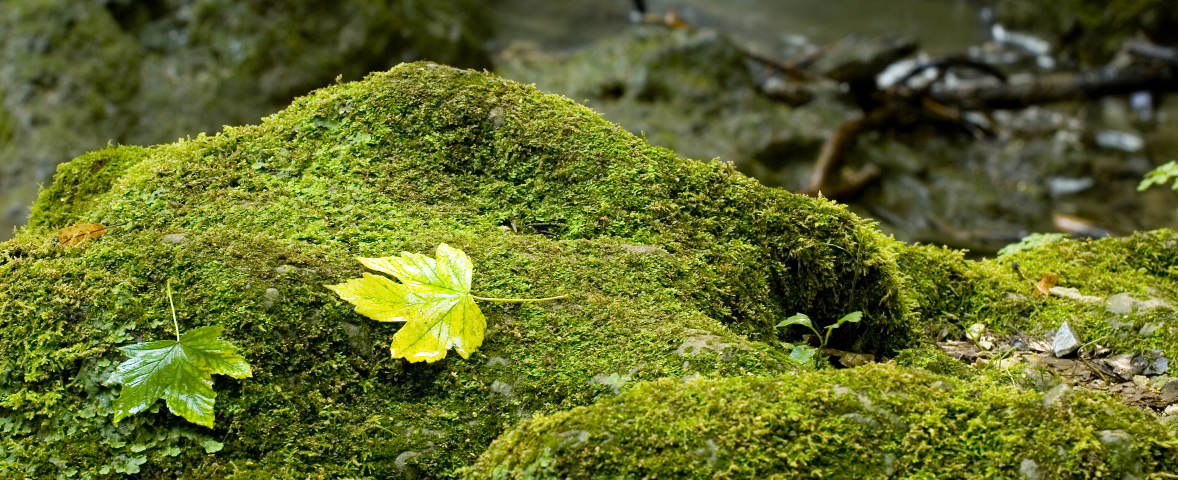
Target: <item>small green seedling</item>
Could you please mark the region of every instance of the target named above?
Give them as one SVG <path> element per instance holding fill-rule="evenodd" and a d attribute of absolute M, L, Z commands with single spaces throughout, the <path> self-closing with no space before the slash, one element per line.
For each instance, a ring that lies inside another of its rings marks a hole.
<path fill-rule="evenodd" d="M 214 405 L 216 394 L 212 387 L 211 374 L 227 375 L 239 379 L 252 376 L 250 366 L 234 345 L 220 338 L 222 326 L 206 326 L 180 333 L 169 280 L 166 287 L 176 339 L 150 341 L 119 348 L 129 358 L 117 367 L 111 379 L 122 385 L 122 390 L 114 405 L 115 411 L 114 422 L 143 411 L 162 397 L 171 412 L 192 423 L 212 428 L 214 423 Z"/>
<path fill-rule="evenodd" d="M 1158 167 L 1146 175 L 1140 183 L 1138 187 L 1138 191 L 1143 191 L 1155 185 L 1165 185 L 1172 182 L 1171 189 L 1178 191 L 1178 162 L 1172 161 Z"/>
<path fill-rule="evenodd" d="M 411 362 L 423 361 L 431 363 L 444 358 L 451 347 L 465 360 L 482 344 L 487 322 L 474 300 L 517 303 L 549 301 L 568 297 L 564 295 L 538 299 L 490 298 L 471 295 L 473 264 L 464 252 L 444 244 L 437 246 L 435 258 L 405 251 L 398 257 L 357 258 L 365 267 L 398 278 L 400 284 L 385 276 L 364 273 L 362 277 L 327 287 L 355 306 L 355 312 L 380 322 L 405 322 L 404 326 L 394 334 L 390 349 L 393 358 L 403 358 Z"/>
<path fill-rule="evenodd" d="M 794 325 L 804 325 L 815 333 L 820 342 L 820 347 L 814 347 L 802 344 L 795 345 L 788 343 L 783 343 L 783 347 L 790 349 L 789 357 L 793 360 L 804 365 L 820 366 L 825 357 L 820 350 L 827 347 L 832 331 L 847 323 L 858 323 L 862 317 L 862 311 L 855 311 L 844 316 L 825 328 L 825 335 L 815 328 L 810 318 L 805 314 L 799 313 L 789 317 L 777 324 L 777 328 L 787 328 Z"/>

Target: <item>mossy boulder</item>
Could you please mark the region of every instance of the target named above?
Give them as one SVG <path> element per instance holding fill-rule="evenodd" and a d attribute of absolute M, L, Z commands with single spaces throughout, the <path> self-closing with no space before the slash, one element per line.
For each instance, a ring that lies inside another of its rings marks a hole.
<path fill-rule="evenodd" d="M 346 0 L 329 3 L 305 0 L 281 2 L 239 2 L 227 0 L 118 0 L 77 2 L 66 0 L 8 0 L 0 11 L 0 152 L 0 238 L 8 238 L 13 226 L 23 224 L 39 182 L 48 183 L 56 164 L 111 142 L 154 144 L 202 131 L 214 131 L 223 125 L 251 123 L 289 103 L 292 98 L 328 83 L 338 75 L 354 80 L 369 71 L 385 69 L 402 60 L 429 59 L 464 66 L 486 66 L 490 62 L 482 47 L 489 30 L 479 16 L 481 2 L 457 0 L 423 2 Z"/>
<path fill-rule="evenodd" d="M 1081 342 L 1104 345 L 1117 353 L 1160 354 L 1175 360 L 1178 354 L 1178 232 L 1164 229 L 1096 240 L 1072 240 L 1061 234 L 1031 236 L 992 259 L 964 260 L 962 252 L 930 246 L 903 246 L 896 258 L 905 276 L 906 298 L 911 301 L 910 310 L 925 313 L 917 317 L 930 338 L 942 331 L 960 331 L 961 327 L 980 322 L 998 334 L 1048 336 L 1065 321 L 1079 333 Z M 1045 273 L 1059 276 L 1050 295 L 1035 295 L 1036 286 Z"/>
<path fill-rule="evenodd" d="M 864 311 L 863 323 L 837 330 L 834 343 L 842 348 L 886 354 L 914 341 L 891 241 L 839 205 L 762 186 L 723 163 L 690 161 L 648 144 L 572 101 L 487 74 L 416 62 L 315 92 L 262 122 L 154 147 L 109 147 L 60 166 L 54 183 L 41 192 L 30 223 L 0 250 L 0 477 L 103 478 L 137 472 L 144 478 L 372 478 L 445 477 L 471 462 L 503 431 L 526 417 L 587 405 L 640 381 L 691 376 L 774 375 L 797 370 L 774 345 L 776 322 L 794 312 L 806 312 L 821 326 L 850 311 Z M 368 321 L 322 286 L 360 274 L 356 256 L 388 256 L 404 250 L 428 253 L 442 241 L 463 249 L 475 260 L 475 293 L 495 297 L 570 294 L 568 300 L 543 304 L 483 306 L 490 326 L 486 342 L 468 361 L 453 355 L 437 364 L 410 364 L 389 358 L 388 340 L 398 327 Z M 216 378 L 218 420 L 213 431 L 187 424 L 158 407 L 113 425 L 111 371 L 122 358 L 115 347 L 171 334 L 163 285 L 172 280 L 182 329 L 220 324 L 254 367 L 253 379 Z M 107 235 L 73 248 L 54 243 L 55 230 L 88 221 L 109 226 Z"/>
<path fill-rule="evenodd" d="M 906 478 L 1017 479 L 1146 478 L 1156 473 L 1172 474 L 1178 467 L 1178 444 L 1172 434 L 1142 411 L 1109 405 L 1104 397 L 1080 391 L 1055 390 L 1045 395 L 983 380 L 971 382 L 888 365 L 876 365 L 835 372 L 810 372 L 798 375 L 689 380 L 667 379 L 641 384 L 619 396 L 591 405 L 528 420 L 495 441 L 468 472 L 470 478 L 507 479 L 605 478 L 762 478 L 867 479 Z"/>

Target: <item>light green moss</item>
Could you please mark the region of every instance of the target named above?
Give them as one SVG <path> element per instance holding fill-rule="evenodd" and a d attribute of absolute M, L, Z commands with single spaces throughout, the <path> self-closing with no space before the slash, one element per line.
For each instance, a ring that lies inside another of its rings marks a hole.
<path fill-rule="evenodd" d="M 878 365 L 834 372 L 812 372 L 798 375 L 691 380 L 665 379 L 640 385 L 619 396 L 585 407 L 530 419 L 495 441 L 467 474 L 469 478 L 508 479 L 645 478 L 742 478 L 819 479 L 950 478 L 972 479 L 1023 478 L 1145 478 L 1156 472 L 1173 473 L 1178 467 L 1178 440 L 1145 413 L 1118 406 L 1099 395 L 1075 391 L 1057 397 L 978 380 L 970 382 L 886 365 Z"/>
<path fill-rule="evenodd" d="M 971 274 L 976 291 L 968 307 L 976 320 L 998 329 L 1038 334 L 1057 328 L 1064 320 L 1077 329 L 1083 342 L 1099 343 L 1120 352 L 1138 353 L 1158 348 L 1171 358 L 1178 358 L 1178 325 L 1175 307 L 1178 301 L 1178 231 L 1156 230 L 1119 238 L 1054 242 L 1032 249 L 978 263 Z M 1034 297 L 1032 283 L 1038 281 L 1043 273 L 1056 273 L 1059 277 L 1058 287 L 1074 288 L 1082 295 L 1096 298 L 1079 300 L 1053 295 L 1049 297 Z M 1157 308 L 1136 310 L 1125 314 L 1109 311 L 1109 297 L 1125 293 L 1141 301 L 1155 300 L 1162 302 Z M 1019 276 L 1013 268 L 1015 261 L 1028 280 Z"/>
<path fill-rule="evenodd" d="M 1093 240 L 1070 240 L 1053 237 L 1046 241 L 1028 243 L 999 257 L 977 261 L 965 260 L 960 252 L 928 246 L 898 246 L 898 263 L 905 276 L 905 297 L 914 302 L 911 308 L 921 313 L 919 321 L 930 336 L 946 329 L 960 333 L 963 326 L 980 322 L 999 334 L 1025 334 L 1045 336 L 1066 321 L 1077 330 L 1083 342 L 1107 346 L 1120 353 L 1140 353 L 1156 349 L 1171 358 L 1178 358 L 1178 311 L 1178 232 L 1162 229 L 1124 237 Z M 1076 290 L 1046 297 L 1034 295 L 1035 285 L 1046 272 L 1059 276 L 1058 287 Z M 1109 298 L 1119 294 L 1126 294 L 1139 302 L 1136 309 L 1123 313 L 1116 312 L 1116 301 Z"/>
<path fill-rule="evenodd" d="M 522 418 L 591 403 L 624 385 L 661 378 L 783 373 L 799 368 L 761 340 L 774 340 L 776 321 L 802 310 L 822 325 L 851 310 L 865 311 L 863 324 L 838 329 L 835 342 L 842 347 L 885 353 L 911 340 L 890 241 L 835 203 L 765 188 L 724 164 L 691 162 L 642 141 L 574 102 L 485 74 L 417 62 L 313 93 L 258 124 L 151 148 L 117 147 L 89 154 L 59 169 L 58 181 L 40 195 L 31 224 L 0 251 L 0 476 L 115 476 L 118 469 L 138 468 L 145 478 L 169 478 L 177 471 L 199 478 L 360 478 L 443 477 L 474 460 L 491 440 Z M 467 362 L 455 356 L 432 366 L 390 360 L 386 345 L 397 326 L 367 321 L 323 287 L 361 272 L 353 257 L 431 251 L 441 241 L 462 248 L 475 260 L 475 292 L 488 296 L 541 296 L 570 293 L 570 299 L 541 305 L 484 305 L 490 327 L 485 346 Z M 169 333 L 162 284 L 173 279 L 183 328 L 222 324 L 226 338 L 241 346 L 257 374 L 244 382 L 218 378 L 217 429 L 210 431 L 190 426 L 163 412 L 148 412 L 112 427 L 110 403 L 118 388 L 101 383 L 121 358 L 114 347 Z M 62 248 L 51 239 L 57 227 L 95 221 L 111 228 L 104 237 L 75 248 Z M 208 437 L 224 443 L 224 450 L 209 456 L 198 445 Z M 173 232 L 188 235 L 177 244 L 162 239 Z M 263 295 L 268 287 L 279 290 L 277 301 Z"/>

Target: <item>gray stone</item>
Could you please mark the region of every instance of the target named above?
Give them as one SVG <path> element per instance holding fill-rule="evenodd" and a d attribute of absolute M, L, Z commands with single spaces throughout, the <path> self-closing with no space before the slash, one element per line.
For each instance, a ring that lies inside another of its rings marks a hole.
<path fill-rule="evenodd" d="M 627 374 L 620 374 L 615 372 L 608 375 L 602 374 L 595 375 L 589 382 L 592 385 L 600 385 L 610 388 L 615 394 L 620 392 L 621 388 L 632 381 L 632 376 Z"/>
<path fill-rule="evenodd" d="M 1042 477 L 1037 462 L 1031 459 L 1025 459 L 1020 464 L 1020 472 L 1025 479 L 1032 480 L 1038 480 Z"/>
<path fill-rule="evenodd" d="M 1106 310 L 1111 313 L 1123 315 L 1127 315 L 1136 312 L 1144 312 L 1159 308 L 1173 308 L 1171 304 L 1165 300 L 1154 298 L 1147 300 L 1139 300 L 1135 298 L 1129 293 L 1125 292 L 1110 296 L 1106 301 Z"/>
<path fill-rule="evenodd" d="M 492 391 L 502 395 L 510 397 L 512 394 L 513 387 L 509 384 L 504 383 L 498 380 L 495 380 L 490 387 Z"/>
<path fill-rule="evenodd" d="M 1064 287 L 1053 287 L 1049 290 L 1052 295 L 1086 304 L 1093 304 L 1101 302 L 1105 300 L 1104 297 L 1085 295 L 1076 288 Z"/>
<path fill-rule="evenodd" d="M 420 452 L 412 451 L 405 451 L 398 455 L 394 461 L 394 463 L 397 468 L 404 469 L 408 466 L 408 462 L 414 458 L 419 456 L 422 454 Z"/>
<path fill-rule="evenodd" d="M 1126 354 L 1121 354 L 1102 360 L 1118 377 L 1126 380 L 1142 373 L 1145 369 L 1146 363 L 1143 357 Z"/>
<path fill-rule="evenodd" d="M 1135 439 L 1128 433 L 1122 430 L 1103 430 L 1098 433 L 1100 441 L 1106 449 L 1106 456 L 1112 462 L 1126 464 L 1135 464 L 1138 456 L 1138 450 L 1135 445 Z"/>
<path fill-rule="evenodd" d="M 266 308 L 272 308 L 280 297 L 280 293 L 277 288 L 270 287 L 272 288 L 267 288 L 263 294 L 263 306 Z"/>
<path fill-rule="evenodd" d="M 1059 384 L 1045 393 L 1042 402 L 1045 407 L 1052 407 L 1058 405 L 1069 396 L 1071 389 L 1067 384 Z"/>
<path fill-rule="evenodd" d="M 1161 356 L 1154 359 L 1144 370 L 1143 374 L 1149 376 L 1155 376 L 1167 374 L 1170 361 L 1167 357 Z"/>
<path fill-rule="evenodd" d="M 1160 398 L 1163 403 L 1170 404 L 1178 404 L 1178 380 L 1173 380 L 1162 387 Z"/>
<path fill-rule="evenodd" d="M 1052 346 L 1053 354 L 1058 358 L 1066 357 L 1076 351 L 1080 347 L 1080 342 L 1077 336 L 1066 320 L 1056 332 L 1054 337 Z"/>
<path fill-rule="evenodd" d="M 165 244 L 174 244 L 172 245 L 188 243 L 187 233 L 174 233 L 172 234 L 168 234 L 163 236 L 161 240 Z"/>
<path fill-rule="evenodd" d="M 665 255 L 669 253 L 661 247 L 648 245 L 632 244 L 623 244 L 619 247 L 629 252 L 638 255 L 651 255 L 658 254 Z"/>

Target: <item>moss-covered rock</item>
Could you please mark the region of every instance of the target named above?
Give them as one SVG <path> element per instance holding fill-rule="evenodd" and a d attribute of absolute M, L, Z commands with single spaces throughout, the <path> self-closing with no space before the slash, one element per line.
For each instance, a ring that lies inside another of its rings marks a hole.
<path fill-rule="evenodd" d="M 510 479 L 585 478 L 796 478 L 834 479 L 933 478 L 991 479 L 998 478 L 1145 478 L 1156 472 L 1173 473 L 1178 467 L 1178 440 L 1145 413 L 1111 405 L 1099 395 L 1077 391 L 1043 394 L 981 380 L 969 382 L 886 365 L 877 365 L 831 373 L 815 372 L 789 376 L 685 380 L 669 379 L 641 384 L 621 395 L 589 406 L 531 419 L 496 440 L 468 473 L 471 478 Z"/>
<path fill-rule="evenodd" d="M 418 62 L 313 93 L 255 126 L 235 127 L 157 147 L 111 147 L 62 165 L 55 182 L 40 193 L 30 224 L 0 250 L 0 476 L 98 478 L 137 471 L 147 478 L 171 478 L 178 471 L 195 478 L 443 477 L 473 461 L 498 434 L 524 417 L 593 403 L 632 382 L 689 376 L 769 375 L 795 370 L 780 350 L 755 340 L 774 340 L 777 320 L 801 310 L 822 325 L 854 309 L 865 312 L 864 323 L 836 331 L 837 346 L 885 354 L 912 341 L 890 241 L 835 203 L 765 188 L 725 164 L 688 161 L 646 143 L 571 101 L 489 75 Z M 462 248 L 474 259 L 476 293 L 501 297 L 570 293 L 569 300 L 545 304 L 484 306 L 490 327 L 485 346 L 468 361 L 453 356 L 433 366 L 390 360 L 386 344 L 397 326 L 369 322 L 321 286 L 359 274 L 354 257 L 430 251 L 441 241 Z M 118 389 L 104 382 L 120 358 L 116 346 L 170 334 L 163 284 L 170 278 L 176 290 L 182 328 L 219 324 L 254 366 L 255 376 L 242 382 L 218 377 L 217 429 L 193 427 L 158 409 L 112 425 L 110 403 Z M 53 243 L 53 233 L 62 226 L 96 221 L 110 227 L 105 236 L 71 249 Z"/>
<path fill-rule="evenodd" d="M 960 252 L 929 246 L 902 247 L 896 258 L 907 280 L 905 297 L 912 301 L 911 310 L 923 313 L 920 322 L 928 333 L 980 323 L 1001 334 L 1048 335 L 1066 321 L 1079 333 L 1082 342 L 1099 343 L 1119 353 L 1143 353 L 1158 350 L 1171 359 L 1178 356 L 1178 232 L 1162 229 L 1124 237 L 1093 240 L 1070 240 L 1061 235 L 1032 237 L 995 258 L 977 261 L 964 259 Z M 1051 296 L 1035 295 L 1036 285 L 1045 273 L 1056 274 L 1059 280 Z"/>
<path fill-rule="evenodd" d="M 328 3 L 305 0 L 281 2 L 239 2 L 228 0 L 112 0 L 99 2 L 59 0 L 9 0 L 0 11 L 0 151 L 0 238 L 7 238 L 12 226 L 22 224 L 39 182 L 48 182 L 55 165 L 110 141 L 141 144 L 168 142 L 181 136 L 218 129 L 221 125 L 250 123 L 340 75 L 350 79 L 405 61 L 425 58 L 465 66 L 489 65 L 482 44 L 489 32 L 479 15 L 481 2 L 466 0 L 420 2 L 349 0 Z"/>

